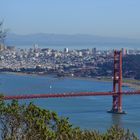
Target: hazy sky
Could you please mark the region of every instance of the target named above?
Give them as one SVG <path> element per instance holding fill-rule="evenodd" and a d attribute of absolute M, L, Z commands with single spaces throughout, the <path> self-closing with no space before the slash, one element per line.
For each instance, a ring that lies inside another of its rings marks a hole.
<path fill-rule="evenodd" d="M 18 34 L 37 33 L 43 32 L 44 33 L 72 34 L 89 34 L 107 36 L 113 36 L 133 38 L 140 38 L 140 0 L 0 0 L 0 20 L 4 18 L 5 27 L 9 28 L 11 32 L 18 33 Z"/>

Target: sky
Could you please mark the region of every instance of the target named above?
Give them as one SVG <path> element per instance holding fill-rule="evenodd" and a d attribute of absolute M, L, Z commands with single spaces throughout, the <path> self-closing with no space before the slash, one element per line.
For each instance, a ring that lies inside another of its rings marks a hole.
<path fill-rule="evenodd" d="M 140 0 L 0 0 L 0 20 L 4 20 L 4 26 L 10 30 L 10 32 L 20 34 L 46 33 L 63 34 L 89 34 L 103 36 L 118 37 L 135 38 L 140 39 Z"/>

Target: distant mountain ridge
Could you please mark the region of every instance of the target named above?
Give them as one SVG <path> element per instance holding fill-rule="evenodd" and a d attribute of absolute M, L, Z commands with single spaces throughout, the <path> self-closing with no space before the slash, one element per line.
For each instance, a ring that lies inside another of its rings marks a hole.
<path fill-rule="evenodd" d="M 92 45 L 99 44 L 97 45 L 110 44 L 115 44 L 117 45 L 122 44 L 126 45 L 129 44 L 135 45 L 140 44 L 140 40 L 136 39 L 116 38 L 118 37 L 104 37 L 92 35 L 80 34 L 67 35 L 65 34 L 52 34 L 42 33 L 34 34 L 20 35 L 12 33 L 9 33 L 7 36 L 6 40 L 6 44 L 11 45 L 32 45 L 36 43 L 40 45 Z"/>

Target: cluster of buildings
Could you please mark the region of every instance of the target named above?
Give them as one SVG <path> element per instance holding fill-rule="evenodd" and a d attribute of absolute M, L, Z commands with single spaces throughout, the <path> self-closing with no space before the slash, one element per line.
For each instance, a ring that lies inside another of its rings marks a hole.
<path fill-rule="evenodd" d="M 18 49 L 14 47 L 10 46 L 8 46 L 0 45 L 0 70 L 3 71 L 12 71 L 21 72 L 36 73 L 34 72 L 43 73 L 54 73 L 60 76 L 66 75 L 77 76 L 93 76 L 98 75 L 98 68 L 102 63 L 113 61 L 113 50 L 97 50 L 96 48 L 90 49 L 85 49 L 77 50 L 78 49 L 71 50 L 67 49 L 69 48 L 64 48 L 64 50 L 58 50 L 47 48 L 41 48 L 35 47 L 27 49 Z M 135 50 L 128 51 L 124 49 L 123 50 L 122 49 L 123 55 L 132 54 L 136 54 Z M 140 51 L 137 51 L 137 53 L 140 53 Z"/>

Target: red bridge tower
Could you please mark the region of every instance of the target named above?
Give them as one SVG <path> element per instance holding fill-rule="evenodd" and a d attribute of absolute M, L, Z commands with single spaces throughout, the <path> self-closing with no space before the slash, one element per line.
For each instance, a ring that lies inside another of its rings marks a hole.
<path fill-rule="evenodd" d="M 109 113 L 124 114 L 126 112 L 122 111 L 122 51 L 116 51 L 115 49 L 114 54 L 114 68 L 113 83 L 113 93 L 116 95 L 113 95 L 113 102 L 112 108 L 109 112 L 108 110 Z"/>

